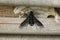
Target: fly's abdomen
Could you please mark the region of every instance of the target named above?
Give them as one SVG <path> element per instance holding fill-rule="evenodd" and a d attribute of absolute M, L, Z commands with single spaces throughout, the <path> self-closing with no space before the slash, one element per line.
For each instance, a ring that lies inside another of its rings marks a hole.
<path fill-rule="evenodd" d="M 29 23 L 32 27 L 34 24 L 34 20 L 32 16 L 30 19 L 29 17 Z"/>

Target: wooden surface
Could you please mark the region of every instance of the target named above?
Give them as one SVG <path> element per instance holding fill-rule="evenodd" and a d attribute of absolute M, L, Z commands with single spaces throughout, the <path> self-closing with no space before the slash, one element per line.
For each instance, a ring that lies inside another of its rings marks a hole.
<path fill-rule="evenodd" d="M 36 25 L 32 26 L 28 26 L 30 25 L 23 27 L 25 28 L 20 29 L 22 28 L 19 28 L 20 24 L 25 18 L 18 18 L 19 14 L 17 15 L 16 16 L 13 12 L 14 7 L 10 6 L 0 6 L 0 33 L 7 33 L 11 34 L 9 33 L 18 34 L 54 34 L 52 35 L 57 34 L 55 35 L 60 34 L 60 23 L 58 23 L 53 19 L 46 18 L 48 14 L 48 12 L 44 12 L 44 14 L 42 13 L 39 15 L 37 15 L 41 17 L 42 18 L 38 18 L 42 23 L 44 26 L 44 28 L 39 27 Z M 49 11 L 52 13 L 53 13 L 51 10 Z M 47 11 L 48 11 L 48 10 L 47 9 Z"/>
<path fill-rule="evenodd" d="M 0 5 L 0 17 L 18 17 L 18 13 L 16 16 L 13 11 L 15 7 L 13 6 L 12 6 Z"/>
<path fill-rule="evenodd" d="M 0 36 L 0 40 L 60 40 L 60 37 L 56 37 L 50 36 L 44 36 L 40 37 L 42 36 L 38 37 L 27 37 L 15 36 Z"/>
<path fill-rule="evenodd" d="M 0 0 L 0 5 L 17 5 L 30 6 L 39 6 L 52 7 L 60 7 L 60 0 L 56 1 L 58 0 Z"/>
<path fill-rule="evenodd" d="M 43 28 L 40 27 L 36 25 L 32 26 L 27 25 L 29 26 L 25 26 L 21 29 L 20 27 L 19 29 L 20 23 L 26 18 L 20 18 L 22 19 L 16 18 L 10 18 L 4 17 L 0 17 L 0 33 L 7 33 L 11 34 L 9 33 L 20 34 L 54 34 L 52 35 L 56 34 L 60 34 L 60 23 L 57 23 L 54 19 L 42 18 L 38 18 L 42 23 L 44 26 Z"/>
<path fill-rule="evenodd" d="M 13 12 L 14 7 L 11 6 L 0 6 L 0 40 L 60 40 L 60 37 L 58 36 L 58 37 L 56 37 L 55 36 L 53 37 L 53 36 L 50 37 L 50 36 L 43 36 L 42 37 L 41 36 L 39 37 L 38 35 L 36 38 L 35 36 L 32 37 L 32 36 L 30 37 L 30 36 L 25 37 L 25 36 L 24 37 L 19 35 L 19 34 L 40 34 L 41 35 L 42 34 L 43 35 L 44 34 L 44 35 L 48 35 L 49 33 L 50 35 L 60 35 L 60 23 L 58 23 L 53 19 L 46 18 L 47 16 L 42 15 L 43 16 L 43 18 L 38 18 L 43 23 L 44 26 L 44 28 L 41 28 L 39 27 L 39 28 L 36 28 L 36 25 L 33 26 L 28 26 L 21 29 L 21 28 L 19 28 L 20 23 L 26 18 L 22 18 L 22 19 L 17 18 L 19 14 L 16 15 Z M 14 34 L 17 34 L 17 36 L 14 36 Z M 51 13 L 52 11 L 50 10 Z M 39 15 L 40 17 L 42 17 Z M 3 35 L 1 36 L 1 34 Z M 6 34 L 5 36 L 4 34 Z M 8 36 L 7 34 L 9 34 Z M 12 35 L 10 35 L 11 33 Z M 46 17 L 44 18 L 44 17 Z M 38 26 L 37 26 L 38 27 Z"/>
<path fill-rule="evenodd" d="M 16 7 L 15 6 L 6 6 L 6 5 L 0 5 L 0 17 L 11 17 L 11 18 L 14 17 L 16 18 L 19 17 L 19 15 L 22 15 L 20 13 L 19 14 L 16 14 L 13 11 Z M 31 7 L 33 9 L 35 8 L 35 14 L 39 15 L 40 17 L 47 17 L 48 15 L 55 15 L 55 13 L 54 13 L 54 8 L 48 8 L 48 7 Z M 20 8 L 21 6 L 18 6 Z M 22 6 L 22 7 L 24 7 Z M 36 9 L 36 8 L 38 8 Z M 37 10 L 37 9 L 39 9 Z"/>

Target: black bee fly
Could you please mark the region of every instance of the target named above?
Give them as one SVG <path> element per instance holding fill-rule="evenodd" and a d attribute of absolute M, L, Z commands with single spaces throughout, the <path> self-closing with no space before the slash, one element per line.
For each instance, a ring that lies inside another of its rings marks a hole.
<path fill-rule="evenodd" d="M 43 24 L 38 20 L 37 20 L 35 16 L 34 16 L 32 11 L 30 11 L 30 13 L 28 17 L 20 24 L 21 28 L 23 26 L 25 26 L 29 24 L 30 26 L 34 26 L 32 25 L 36 24 L 39 26 L 42 26 L 43 28 Z"/>

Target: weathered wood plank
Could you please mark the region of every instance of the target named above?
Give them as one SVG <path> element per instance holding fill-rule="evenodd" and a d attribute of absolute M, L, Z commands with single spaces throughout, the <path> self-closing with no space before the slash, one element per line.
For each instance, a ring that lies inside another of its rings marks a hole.
<path fill-rule="evenodd" d="M 50 36 L 52 37 L 48 36 L 50 37 L 42 37 L 44 36 L 40 37 L 27 37 L 15 36 L 0 36 L 0 40 L 60 40 L 60 37 L 54 37 Z"/>
<path fill-rule="evenodd" d="M 36 25 L 32 26 L 29 26 L 29 25 L 22 28 L 23 29 L 19 28 L 20 23 L 25 19 L 23 17 L 22 19 L 16 18 L 7 18 L 3 17 L 1 18 L 0 19 L 0 33 L 12 33 L 16 34 L 14 33 L 18 34 L 22 34 L 20 33 L 25 34 L 54 34 L 52 35 L 56 34 L 60 34 L 60 23 L 56 23 L 54 19 L 42 18 L 38 18 L 42 23 L 44 26 L 44 28 L 41 28 Z"/>
<path fill-rule="evenodd" d="M 19 5 L 32 6 L 40 6 L 53 7 L 60 7 L 60 0 L 57 1 L 57 0 L 52 1 L 54 0 L 0 0 L 0 4 L 3 5 Z"/>

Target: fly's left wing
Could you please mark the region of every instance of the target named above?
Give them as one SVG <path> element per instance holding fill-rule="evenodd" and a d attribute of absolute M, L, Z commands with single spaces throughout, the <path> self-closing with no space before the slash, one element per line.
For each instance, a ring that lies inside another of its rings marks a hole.
<path fill-rule="evenodd" d="M 20 27 L 22 27 L 28 25 L 29 21 L 30 20 L 26 18 L 20 25 Z"/>

